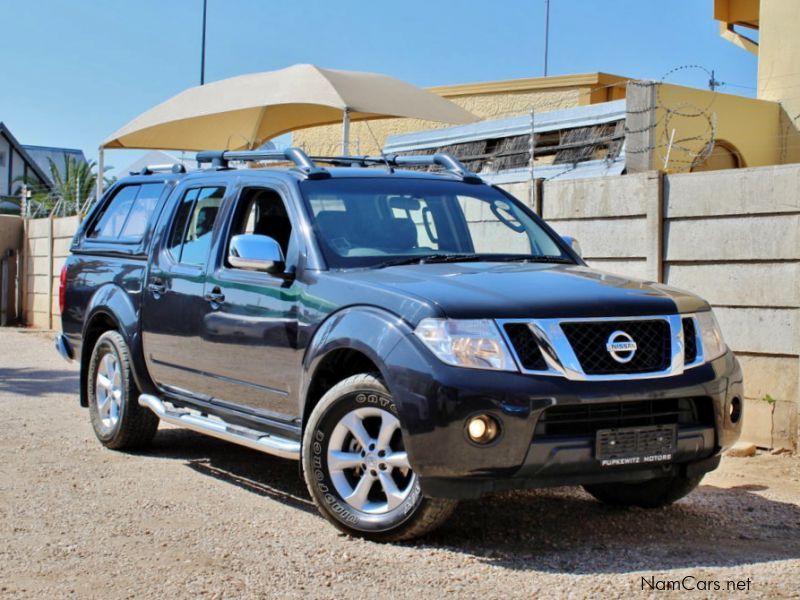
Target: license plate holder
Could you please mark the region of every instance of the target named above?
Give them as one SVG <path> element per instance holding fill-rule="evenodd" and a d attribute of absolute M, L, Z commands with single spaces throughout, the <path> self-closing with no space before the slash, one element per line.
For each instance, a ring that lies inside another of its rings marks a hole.
<path fill-rule="evenodd" d="M 677 425 L 657 425 L 655 426 L 631 427 L 598 430 L 596 436 L 595 457 L 604 467 L 611 466 L 660 463 L 671 461 L 677 447 Z"/>

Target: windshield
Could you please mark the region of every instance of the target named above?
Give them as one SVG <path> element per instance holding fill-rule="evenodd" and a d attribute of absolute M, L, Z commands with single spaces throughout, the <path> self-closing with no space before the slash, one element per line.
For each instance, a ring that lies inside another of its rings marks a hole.
<path fill-rule="evenodd" d="M 530 259 L 575 262 L 561 250 L 557 243 L 519 204 L 492 187 L 461 182 L 417 179 L 342 178 L 338 179 L 308 180 L 301 183 L 301 188 L 313 220 L 314 229 L 328 264 L 331 268 L 378 266 L 426 259 L 457 259 L 459 254 L 472 259 Z"/>

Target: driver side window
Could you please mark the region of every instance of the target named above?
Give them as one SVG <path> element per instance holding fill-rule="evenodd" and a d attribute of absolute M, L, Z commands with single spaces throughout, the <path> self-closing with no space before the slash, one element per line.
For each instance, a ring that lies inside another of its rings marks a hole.
<path fill-rule="evenodd" d="M 245 188 L 239 197 L 227 245 L 234 236 L 242 234 L 252 234 L 268 236 L 274 239 L 280 246 L 286 259 L 287 265 L 294 262 L 293 258 L 296 253 L 292 224 L 282 198 L 276 191 L 268 188 Z M 226 267 L 233 268 L 227 262 L 227 249 L 226 252 Z"/>

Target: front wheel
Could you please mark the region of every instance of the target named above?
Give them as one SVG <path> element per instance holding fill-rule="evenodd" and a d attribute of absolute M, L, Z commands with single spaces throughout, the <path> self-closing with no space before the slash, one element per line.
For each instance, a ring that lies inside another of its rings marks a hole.
<path fill-rule="evenodd" d="M 442 524 L 452 512 L 456 503 L 450 500 L 430 499 L 422 496 L 419 481 L 408 460 L 395 404 L 390 394 L 381 380 L 373 374 L 359 374 L 339 382 L 325 394 L 311 413 L 303 439 L 303 470 L 308 489 L 319 511 L 338 528 L 348 534 L 377 541 L 401 541 L 421 536 Z"/>
<path fill-rule="evenodd" d="M 583 486 L 586 491 L 598 500 L 607 504 L 619 506 L 635 506 L 643 508 L 658 508 L 671 504 L 687 495 L 697 487 L 703 478 L 703 475 L 696 477 L 675 476 L 634 483 L 615 483 L 587 485 Z"/>

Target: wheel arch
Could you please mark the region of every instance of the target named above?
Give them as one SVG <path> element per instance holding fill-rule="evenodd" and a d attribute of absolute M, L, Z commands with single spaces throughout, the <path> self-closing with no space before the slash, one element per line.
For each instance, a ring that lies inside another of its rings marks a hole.
<path fill-rule="evenodd" d="M 80 388 L 80 404 L 84 407 L 88 406 L 88 393 L 84 374 L 98 338 L 106 331 L 115 330 L 123 337 L 129 349 L 134 380 L 138 389 L 145 391 L 153 391 L 154 387 L 147 374 L 142 347 L 139 323 L 139 313 L 128 293 L 117 285 L 109 284 L 98 289 L 93 296 L 87 308 L 82 334 L 80 365 L 81 369 Z"/>
<path fill-rule="evenodd" d="M 301 375 L 299 400 L 303 429 L 311 412 L 322 396 L 330 387 L 352 375 L 364 372 L 378 372 L 388 387 L 389 375 L 385 357 L 412 331 L 409 325 L 398 316 L 384 309 L 372 306 L 351 306 L 332 314 L 320 325 L 308 346 L 304 357 Z"/>

